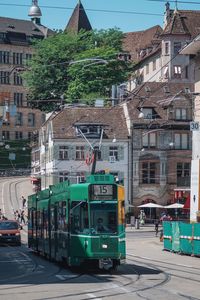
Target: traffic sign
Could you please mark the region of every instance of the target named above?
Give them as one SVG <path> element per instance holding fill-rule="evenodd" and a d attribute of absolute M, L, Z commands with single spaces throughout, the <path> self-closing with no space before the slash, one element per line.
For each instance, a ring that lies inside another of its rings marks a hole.
<path fill-rule="evenodd" d="M 195 121 L 191 122 L 190 123 L 190 131 L 199 131 L 200 130 L 200 126 L 199 122 L 193 122 Z"/>

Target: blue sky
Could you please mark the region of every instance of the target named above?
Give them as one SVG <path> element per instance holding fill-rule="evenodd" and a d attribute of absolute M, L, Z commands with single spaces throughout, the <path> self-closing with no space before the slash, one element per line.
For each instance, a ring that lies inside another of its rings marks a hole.
<path fill-rule="evenodd" d="M 124 32 L 143 30 L 150 27 L 158 24 L 162 26 L 163 24 L 163 16 L 165 9 L 165 2 L 152 2 L 145 0 L 82 0 L 82 3 L 86 11 L 93 28 L 98 29 L 104 29 L 116 27 L 120 28 Z M 42 11 L 42 24 L 52 29 L 64 29 L 78 0 L 37 0 Z M 29 7 L 31 6 L 32 0 L 0 0 L 0 16 L 5 17 L 24 19 L 29 19 L 28 14 Z M 193 0 L 184 0 L 189 3 L 178 3 L 178 8 L 186 10 L 200 10 L 200 4 L 200 0 L 196 0 L 199 4 L 192 4 Z M 90 11 L 90 9 L 99 10 L 103 10 L 120 11 L 125 13 L 104 12 L 98 11 Z M 170 5 L 171 9 L 175 7 L 174 0 Z M 145 15 L 145 13 L 153 14 L 151 15 Z M 139 14 L 129 13 L 131 12 L 135 12 Z M 67 8 L 65 9 L 58 8 L 58 7 Z M 15 5 L 23 5 L 20 7 Z M 53 9 L 49 7 L 57 7 Z"/>

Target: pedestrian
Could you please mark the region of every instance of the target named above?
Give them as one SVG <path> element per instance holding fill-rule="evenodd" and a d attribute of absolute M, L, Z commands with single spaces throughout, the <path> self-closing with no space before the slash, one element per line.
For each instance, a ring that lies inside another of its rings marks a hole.
<path fill-rule="evenodd" d="M 24 208 L 26 204 L 26 198 L 25 200 L 24 196 L 22 196 L 22 208 Z"/>
<path fill-rule="evenodd" d="M 155 223 L 155 234 L 157 237 L 158 234 L 159 222 L 160 221 L 156 219 L 154 225 Z"/>
<path fill-rule="evenodd" d="M 0 211 L 0 219 L 2 219 L 3 214 L 1 208 Z"/>
<path fill-rule="evenodd" d="M 22 210 L 21 215 L 21 225 L 23 221 L 24 225 L 26 224 L 25 218 L 25 214 L 24 210 Z"/>
<path fill-rule="evenodd" d="M 17 210 L 16 209 L 15 216 L 16 219 L 19 223 L 20 221 L 21 215 L 19 211 Z"/>

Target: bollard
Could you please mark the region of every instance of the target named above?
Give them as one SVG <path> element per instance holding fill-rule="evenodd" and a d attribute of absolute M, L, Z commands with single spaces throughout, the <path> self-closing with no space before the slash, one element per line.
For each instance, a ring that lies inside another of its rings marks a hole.
<path fill-rule="evenodd" d="M 139 229 L 140 227 L 139 219 L 135 219 L 135 229 Z"/>

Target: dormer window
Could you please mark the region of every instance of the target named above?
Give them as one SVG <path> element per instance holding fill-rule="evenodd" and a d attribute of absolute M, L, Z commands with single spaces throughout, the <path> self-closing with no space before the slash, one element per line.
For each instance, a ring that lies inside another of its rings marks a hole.
<path fill-rule="evenodd" d="M 78 137 L 82 137 L 80 136 L 84 135 L 89 138 L 100 138 L 101 133 L 102 129 L 102 125 L 96 124 L 79 124 L 81 125 L 76 125 L 76 134 Z"/>
<path fill-rule="evenodd" d="M 176 120 L 186 120 L 187 118 L 187 110 L 184 108 L 176 108 L 175 112 Z"/>
<path fill-rule="evenodd" d="M 147 119 L 156 119 L 161 117 L 157 114 L 157 113 L 154 108 L 144 108 L 143 107 L 142 112 L 144 115 L 144 117 L 142 118 Z"/>
<path fill-rule="evenodd" d="M 170 93 L 169 87 L 167 86 L 165 86 L 163 87 L 164 93 Z"/>

